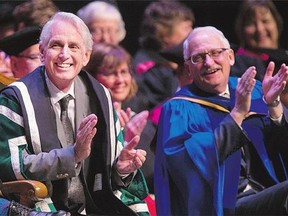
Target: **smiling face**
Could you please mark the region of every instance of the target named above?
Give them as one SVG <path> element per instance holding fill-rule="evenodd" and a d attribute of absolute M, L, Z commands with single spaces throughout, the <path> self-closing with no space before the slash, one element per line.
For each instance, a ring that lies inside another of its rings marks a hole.
<path fill-rule="evenodd" d="M 86 50 L 83 38 L 77 29 L 71 23 L 60 21 L 58 21 L 51 24 L 50 38 L 48 40 L 47 46 L 40 45 L 41 59 L 44 64 L 49 78 L 57 88 L 65 92 L 69 88 L 72 83 L 74 79 L 79 73 L 84 66 L 88 63 L 90 56 L 91 52 Z"/>
<path fill-rule="evenodd" d="M 253 18 L 244 26 L 244 35 L 246 43 L 247 46 L 251 48 L 274 48 L 272 49 L 278 48 L 278 42 L 279 34 L 276 21 L 275 20 L 270 10 L 263 6 L 261 7 L 255 8 L 255 14 Z"/>
<path fill-rule="evenodd" d="M 127 62 L 124 62 L 113 68 L 104 68 L 102 67 L 97 74 L 95 78 L 107 88 L 108 88 L 112 95 L 112 100 L 121 103 L 126 100 L 131 90 L 132 80 L 132 76 Z"/>
<path fill-rule="evenodd" d="M 204 62 L 200 62 L 193 64 L 189 58 L 185 63 L 186 70 L 190 72 L 193 80 L 198 87 L 203 90 L 207 92 L 218 94 L 224 92 L 227 86 L 230 72 L 230 66 L 234 64 L 234 53 L 232 49 L 227 49 L 220 53 L 219 56 L 212 58 L 207 53 Z M 228 48 L 220 38 L 221 37 L 217 35 L 206 31 L 200 31 L 191 38 L 189 45 L 189 50 L 193 50 L 191 51 L 190 56 L 196 55 L 196 54 L 209 52 L 212 50 L 220 48 Z"/>

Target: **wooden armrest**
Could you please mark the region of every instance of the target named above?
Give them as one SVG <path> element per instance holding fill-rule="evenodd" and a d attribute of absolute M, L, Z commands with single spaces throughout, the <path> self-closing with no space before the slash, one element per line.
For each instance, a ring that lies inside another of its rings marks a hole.
<path fill-rule="evenodd" d="M 6 198 L 15 200 L 15 196 L 19 201 L 20 203 L 29 207 L 33 206 L 37 200 L 45 198 L 48 196 L 48 191 L 46 186 L 42 183 L 38 181 L 30 180 L 19 180 L 15 181 L 3 182 L 2 189 L 1 188 L 2 193 Z"/>

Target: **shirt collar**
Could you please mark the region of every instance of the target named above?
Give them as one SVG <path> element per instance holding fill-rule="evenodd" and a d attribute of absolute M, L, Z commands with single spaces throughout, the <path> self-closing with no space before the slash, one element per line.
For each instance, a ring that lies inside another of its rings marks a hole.
<path fill-rule="evenodd" d="M 226 98 L 230 98 L 230 94 L 228 85 L 227 84 L 225 91 L 224 92 L 219 94 L 219 96 L 225 97 Z"/>
<path fill-rule="evenodd" d="M 73 82 L 67 93 L 65 93 L 58 89 L 52 82 L 47 75 L 47 73 L 45 70 L 45 78 L 49 92 L 50 92 L 52 103 L 55 104 L 59 102 L 63 97 L 69 94 L 74 98 L 75 98 L 74 88 L 75 84 L 73 80 Z"/>

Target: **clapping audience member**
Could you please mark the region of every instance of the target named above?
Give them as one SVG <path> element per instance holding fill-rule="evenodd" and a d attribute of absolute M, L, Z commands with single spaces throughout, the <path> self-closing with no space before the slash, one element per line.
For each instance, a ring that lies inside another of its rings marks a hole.
<path fill-rule="evenodd" d="M 237 58 L 235 67 L 239 70 L 235 70 L 236 75 L 241 76 L 248 66 L 255 65 L 255 62 L 261 62 L 262 66 L 258 63 L 256 79 L 262 80 L 264 76 L 266 68 L 270 61 L 274 61 L 276 65 L 276 69 L 280 68 L 282 63 L 288 63 L 288 56 L 286 50 L 282 49 L 279 42 L 283 27 L 283 20 L 272 0 L 244 0 L 239 9 L 239 12 L 235 24 L 236 34 L 239 40 L 239 47 L 236 52 L 237 56 L 243 57 L 251 61 L 242 61 L 242 69 L 238 67 L 238 63 Z"/>
<path fill-rule="evenodd" d="M 195 28 L 184 42 L 184 57 L 186 70 L 191 73 L 193 80 L 192 84 L 182 87 L 173 98 L 166 102 L 163 106 L 159 123 L 156 149 L 155 178 L 155 192 L 157 207 L 157 214 L 162 215 L 235 215 L 287 215 L 288 182 L 286 173 L 288 168 L 287 152 L 288 126 L 283 114 L 283 107 L 288 108 L 287 93 L 284 89 L 288 78 L 288 68 L 284 63 L 276 75 L 272 75 L 276 65 L 272 61 L 268 66 L 262 83 L 255 80 L 256 70 L 254 66 L 249 67 L 241 78 L 229 77 L 230 69 L 235 60 L 234 53 L 222 32 L 211 26 Z M 279 101 L 280 95 L 285 97 Z"/>
<path fill-rule="evenodd" d="M 122 16 L 118 8 L 113 4 L 108 2 L 102 1 L 93 1 L 78 10 L 77 14 L 85 23 L 88 27 L 93 37 L 94 43 L 104 43 L 119 44 L 125 37 L 126 33 L 125 26 Z"/>
<path fill-rule="evenodd" d="M 2 90 L 0 97 L 0 104 L 7 109 L 0 109 L 0 126 L 1 130 L 0 141 L 1 155 L 5 155 L 5 159 L 0 160 L 0 168 L 6 171 L 0 173 L 2 181 L 17 179 L 33 179 L 45 182 L 49 190 L 53 202 L 57 209 L 69 211 L 73 216 L 82 213 L 102 215 L 124 215 L 145 214 L 147 207 L 143 200 L 147 195 L 147 188 L 144 177 L 138 170 L 145 161 L 146 152 L 140 149 L 135 149 L 139 141 L 139 136 L 135 136 L 123 147 L 120 140 L 121 136 L 120 126 L 115 123 L 116 117 L 109 91 L 95 79 L 82 69 L 89 61 L 92 49 L 93 41 L 88 28 L 80 18 L 72 13 L 58 12 L 44 25 L 40 37 L 40 58 L 43 64 L 23 78 Z"/>
<path fill-rule="evenodd" d="M 92 54 L 89 62 L 85 68 L 88 72 L 107 88 L 110 92 L 116 109 L 118 113 L 122 125 L 125 131 L 125 139 L 131 140 L 131 136 L 140 135 L 140 140 L 138 147 L 145 150 L 147 152 L 146 161 L 142 167 L 143 172 L 146 178 L 148 184 L 149 192 L 154 194 L 153 179 L 154 155 L 150 149 L 150 143 L 156 129 L 149 121 L 147 125 L 147 120 L 149 113 L 148 111 L 143 111 L 139 113 L 136 113 L 129 108 L 123 110 L 122 104 L 125 102 L 128 107 L 129 107 L 129 100 L 134 97 L 137 91 L 137 86 L 131 66 L 132 59 L 130 54 L 122 47 L 118 45 L 101 43 L 97 44 L 94 44 Z"/>
<path fill-rule="evenodd" d="M 175 1 L 158 1 L 152 2 L 145 9 L 140 26 L 140 35 L 139 40 L 140 48 L 133 57 L 133 69 L 136 74 L 136 78 L 139 88 L 135 102 L 132 106 L 136 111 L 140 111 L 144 109 L 150 110 L 174 94 L 178 86 L 178 81 L 174 71 L 169 67 L 167 67 L 167 61 L 159 55 L 160 51 L 180 44 L 187 36 L 192 29 L 195 22 L 195 19 L 192 10 L 182 3 Z"/>

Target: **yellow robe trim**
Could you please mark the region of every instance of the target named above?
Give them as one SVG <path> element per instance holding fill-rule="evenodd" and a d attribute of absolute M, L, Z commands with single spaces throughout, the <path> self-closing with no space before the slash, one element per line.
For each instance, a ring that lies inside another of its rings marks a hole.
<path fill-rule="evenodd" d="M 230 111 L 223 107 L 219 105 L 215 104 L 211 102 L 210 102 L 200 99 L 188 97 L 178 96 L 176 97 L 171 98 L 174 99 L 182 99 L 190 101 L 196 103 L 206 106 L 222 111 L 228 113 L 230 113 Z M 245 118 L 247 118 L 252 115 L 254 114 L 258 114 L 255 112 L 250 112 L 246 114 Z"/>
<path fill-rule="evenodd" d="M 0 73 L 0 83 L 5 84 L 3 85 L 8 85 L 17 80 L 16 78 L 12 77 L 8 77 Z"/>

